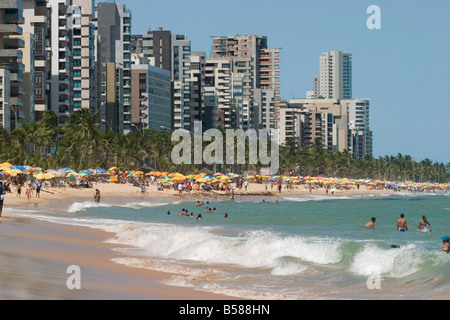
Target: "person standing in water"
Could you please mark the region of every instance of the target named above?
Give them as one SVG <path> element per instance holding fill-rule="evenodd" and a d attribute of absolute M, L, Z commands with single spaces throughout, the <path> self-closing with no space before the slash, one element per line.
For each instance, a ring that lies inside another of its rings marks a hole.
<path fill-rule="evenodd" d="M 374 228 L 374 226 L 376 219 L 377 218 L 373 217 L 372 216 L 371 221 L 368 222 L 365 226 L 369 228 Z"/>
<path fill-rule="evenodd" d="M 400 216 L 400 219 L 398 219 L 397 224 L 397 229 L 400 231 L 404 232 L 408 230 L 406 218 L 405 220 L 403 212 Z"/>
<path fill-rule="evenodd" d="M 450 253 L 450 246 L 449 242 L 450 240 L 449 236 L 445 236 L 441 238 L 444 245 L 444 247 L 440 250 L 445 252 L 447 253 Z"/>
<path fill-rule="evenodd" d="M 429 225 L 429 232 L 431 232 L 431 225 L 428 221 L 426 216 L 424 215 L 423 214 L 422 219 L 419 223 L 418 227 L 419 231 L 424 231 L 425 228 L 426 230 L 426 226 Z"/>

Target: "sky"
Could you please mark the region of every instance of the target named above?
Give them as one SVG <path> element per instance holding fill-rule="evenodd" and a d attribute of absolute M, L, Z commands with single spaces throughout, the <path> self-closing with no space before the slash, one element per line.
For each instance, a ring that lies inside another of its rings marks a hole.
<path fill-rule="evenodd" d="M 367 98 L 371 99 L 370 124 L 373 133 L 374 157 L 409 155 L 417 162 L 427 158 L 435 162 L 450 163 L 450 100 L 446 96 L 450 91 L 450 0 L 440 0 L 285 0 L 116 0 L 125 4 L 132 12 L 132 32 L 136 34 L 146 33 L 148 29 L 161 27 L 174 33 L 185 35 L 191 42 L 192 51 L 204 51 L 208 57 L 212 46 L 212 36 L 251 34 L 268 36 L 268 47 L 281 47 L 281 97 L 288 101 L 293 98 L 304 98 L 308 90 L 313 90 L 313 78 L 319 74 L 319 58 L 322 52 L 337 50 L 352 54 L 353 72 L 353 98 Z M 380 29 L 369 29 L 366 23 L 373 13 L 366 13 L 370 5 L 377 5 L 380 9 Z"/>

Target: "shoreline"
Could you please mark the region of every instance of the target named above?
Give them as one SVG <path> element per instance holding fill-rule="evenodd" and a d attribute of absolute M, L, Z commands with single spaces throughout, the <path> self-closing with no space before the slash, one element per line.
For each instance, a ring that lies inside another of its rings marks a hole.
<path fill-rule="evenodd" d="M 0 298 L 4 300 L 154 300 L 235 300 L 236 298 L 218 294 L 196 290 L 194 288 L 169 286 L 162 282 L 174 275 L 169 273 L 134 268 L 113 262 L 111 259 L 121 257 L 121 253 L 115 249 L 127 247 L 122 245 L 106 243 L 108 239 L 112 238 L 113 234 L 98 229 L 54 223 L 13 214 L 8 214 L 0 218 L 0 240 L 2 244 L 0 251 L 0 266 L 2 270 L 0 277 Z M 69 289 L 67 285 L 70 276 L 75 273 L 69 272 L 68 268 L 75 265 L 79 267 L 81 290 Z"/>
<path fill-rule="evenodd" d="M 109 184 L 95 183 L 93 188 L 83 189 L 52 188 L 41 191 L 41 198 L 31 197 L 29 206 L 26 199 L 16 197 L 14 191 L 6 195 L 3 214 L 0 220 L 0 240 L 2 244 L 0 251 L 0 267 L 4 271 L 0 278 L 1 284 L 0 299 L 45 299 L 90 300 L 105 299 L 109 300 L 122 299 L 171 300 L 243 300 L 236 297 L 202 291 L 187 287 L 171 286 L 162 282 L 177 274 L 140 269 L 116 263 L 111 259 L 123 256 L 117 249 L 120 245 L 106 243 L 114 234 L 98 229 L 54 223 L 32 218 L 21 216 L 19 210 L 46 209 L 67 209 L 76 201 L 94 201 L 93 196 L 96 188 L 101 190 L 101 203 L 109 203 L 116 204 L 131 198 L 143 201 L 147 200 L 164 202 L 193 201 L 211 198 L 229 200 L 230 195 L 223 192 L 185 192 L 180 196 L 175 190 L 156 191 L 156 187 L 151 187 L 147 195 L 141 196 L 140 188 L 127 184 Z M 235 197 L 251 197 L 279 199 L 286 197 L 300 195 L 310 195 L 309 188 L 282 190 L 281 194 L 272 190 L 266 190 L 264 185 L 250 184 L 248 191 L 234 192 Z M 323 189 L 313 189 L 310 194 L 331 197 L 353 196 L 368 194 L 388 195 L 396 193 L 391 190 L 368 190 L 364 187 L 359 189 L 345 190 L 338 190 L 332 195 L 327 195 Z M 81 272 L 81 290 L 68 290 L 66 283 L 69 276 L 66 269 L 71 265 L 79 265 Z"/>

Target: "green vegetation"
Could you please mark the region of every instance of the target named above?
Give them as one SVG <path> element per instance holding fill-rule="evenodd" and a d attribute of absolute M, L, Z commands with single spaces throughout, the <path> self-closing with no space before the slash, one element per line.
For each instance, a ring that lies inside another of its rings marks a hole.
<path fill-rule="evenodd" d="M 45 169 L 53 168 L 70 167 L 78 171 L 89 168 L 109 168 L 114 166 L 129 170 L 138 170 L 149 165 L 152 170 L 192 174 L 205 167 L 214 170 L 213 165 L 175 165 L 171 160 L 172 149 L 179 142 L 171 142 L 171 132 L 150 130 L 136 131 L 127 135 L 118 134 L 111 131 L 100 131 L 96 114 L 91 114 L 86 108 L 71 114 L 62 129 L 64 135 L 60 138 L 56 115 L 51 111 L 45 112 L 42 119 L 31 124 L 27 124 L 9 133 L 0 124 L 0 162 L 8 162 L 20 165 L 28 165 Z M 378 179 L 390 181 L 406 181 L 447 183 L 450 179 L 450 163 L 436 163 L 428 159 L 417 162 L 407 155 L 388 156 L 376 158 L 367 155 L 364 159 L 354 159 L 348 151 L 331 153 L 325 152 L 319 139 L 308 149 L 298 147 L 290 139 L 285 146 L 280 146 L 280 174 L 288 174 L 296 168 L 295 175 L 306 176 L 316 176 Z M 218 165 L 215 169 L 222 172 L 230 170 L 258 170 L 261 166 L 247 164 L 235 167 Z"/>

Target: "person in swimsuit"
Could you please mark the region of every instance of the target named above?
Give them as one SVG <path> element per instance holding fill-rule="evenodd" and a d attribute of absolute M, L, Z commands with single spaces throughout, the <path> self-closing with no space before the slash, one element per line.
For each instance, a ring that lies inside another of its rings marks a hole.
<path fill-rule="evenodd" d="M 373 217 L 372 216 L 371 221 L 368 222 L 365 226 L 369 228 L 374 228 L 374 226 L 376 219 L 377 218 Z"/>
<path fill-rule="evenodd" d="M 450 242 L 449 244 L 450 239 L 449 236 L 445 236 L 441 238 L 444 245 L 444 247 L 440 250 L 446 252 L 448 255 L 450 252 Z"/>
<path fill-rule="evenodd" d="M 427 225 L 429 225 L 430 229 L 429 227 L 429 232 L 431 232 L 431 225 L 428 221 L 426 216 L 424 214 L 422 217 L 422 220 L 419 222 L 418 229 L 421 231 L 426 228 Z"/>
<path fill-rule="evenodd" d="M 400 216 L 400 220 L 399 218 L 397 224 L 397 229 L 400 231 L 404 232 L 408 230 L 406 218 L 405 220 L 403 212 Z"/>

